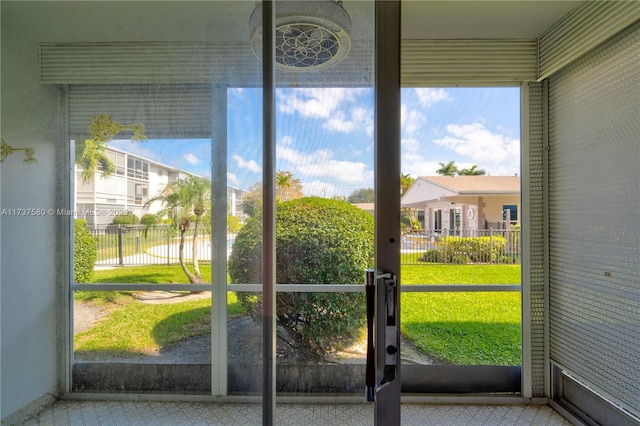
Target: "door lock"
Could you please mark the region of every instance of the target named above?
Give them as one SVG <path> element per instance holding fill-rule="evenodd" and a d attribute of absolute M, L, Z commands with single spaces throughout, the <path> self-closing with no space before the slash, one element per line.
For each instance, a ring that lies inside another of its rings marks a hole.
<path fill-rule="evenodd" d="M 396 275 L 389 273 L 376 274 L 374 270 L 366 269 L 366 289 L 368 338 L 366 376 L 366 395 L 367 401 L 371 402 L 375 400 L 375 393 L 397 377 L 399 355 L 398 340 L 399 335 L 398 308 L 398 288 Z M 376 384 L 376 367 L 381 364 L 375 353 L 380 344 L 384 344 L 384 363 L 382 369 L 382 376 Z M 377 331 L 383 331 L 383 337 Z"/>

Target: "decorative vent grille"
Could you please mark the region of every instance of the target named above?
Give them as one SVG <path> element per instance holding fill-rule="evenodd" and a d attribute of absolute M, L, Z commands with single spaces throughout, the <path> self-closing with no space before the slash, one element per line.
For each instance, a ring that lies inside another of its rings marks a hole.
<path fill-rule="evenodd" d="M 283 66 L 297 68 L 320 67 L 326 64 L 336 57 L 340 49 L 340 40 L 337 35 L 320 26 L 309 24 L 291 24 L 278 27 L 276 31 L 276 61 Z"/>

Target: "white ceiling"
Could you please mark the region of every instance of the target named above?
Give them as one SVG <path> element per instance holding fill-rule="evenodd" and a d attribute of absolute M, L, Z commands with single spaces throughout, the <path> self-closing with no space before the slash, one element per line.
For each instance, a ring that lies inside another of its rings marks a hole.
<path fill-rule="evenodd" d="M 213 42 L 244 41 L 249 39 L 249 18 L 255 5 L 253 1 L 22 1 L 2 0 L 2 25 L 10 27 L 34 40 L 46 42 L 117 41 L 208 41 Z M 583 2 L 579 1 L 532 1 L 522 0 L 500 1 L 425 1 L 409 0 L 402 3 L 402 38 L 409 39 L 505 38 L 537 38 L 554 23 Z M 371 2 L 359 0 L 351 1 L 345 0 L 343 4 L 352 18 L 352 38 L 357 39 L 371 39 L 374 6 Z"/>

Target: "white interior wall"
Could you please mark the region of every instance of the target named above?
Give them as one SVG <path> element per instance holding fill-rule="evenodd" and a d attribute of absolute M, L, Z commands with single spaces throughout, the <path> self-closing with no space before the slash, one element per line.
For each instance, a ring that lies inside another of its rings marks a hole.
<path fill-rule="evenodd" d="M 6 143 L 17 148 L 34 147 L 37 164 L 23 164 L 23 152 L 17 152 L 7 158 L 0 166 L 1 186 L 1 209 L 7 213 L 1 216 L 1 359 L 1 419 L 55 390 L 57 380 L 57 352 L 56 217 L 46 213 L 48 209 L 56 207 L 56 183 L 55 146 L 60 125 L 58 89 L 38 84 L 38 44 L 10 28 L 3 13 L 1 39 L 2 58 L 1 73 L 1 134 Z M 22 208 L 45 209 L 45 216 L 7 215 L 10 209 Z"/>

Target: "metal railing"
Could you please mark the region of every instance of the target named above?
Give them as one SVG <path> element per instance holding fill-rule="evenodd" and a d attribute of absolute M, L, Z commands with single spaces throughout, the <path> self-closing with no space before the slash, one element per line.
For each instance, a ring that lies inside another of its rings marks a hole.
<path fill-rule="evenodd" d="M 425 230 L 406 232 L 402 235 L 401 248 L 401 264 L 414 265 L 434 263 L 457 264 L 477 263 L 492 264 L 520 264 L 520 229 L 515 226 L 509 229 L 465 230 Z M 95 266 L 114 266 L 156 264 L 177 264 L 179 260 L 179 246 L 180 238 L 177 230 L 167 225 L 163 225 L 148 227 L 144 225 L 108 225 L 90 230 L 95 241 L 98 254 Z M 211 238 L 210 225 L 199 227 L 197 249 L 198 260 L 211 261 Z M 193 226 L 187 233 L 184 249 L 184 258 L 190 260 L 193 255 Z M 227 238 L 227 257 L 231 254 L 235 234 L 228 233 Z"/>
<path fill-rule="evenodd" d="M 97 250 L 96 266 L 102 266 L 160 264 L 174 264 L 179 263 L 179 252 L 180 238 L 178 230 L 168 225 L 161 225 L 148 227 L 144 225 L 108 225 L 89 230 L 95 241 Z M 211 261 L 211 231 L 210 226 L 200 224 L 198 232 L 196 253 L 200 261 Z M 193 256 L 193 224 L 191 229 L 187 232 L 183 252 L 184 258 L 189 261 Z M 229 233 L 227 241 L 227 250 L 229 255 L 235 235 Z"/>
<path fill-rule="evenodd" d="M 520 230 L 518 226 L 508 229 L 462 230 L 424 230 L 405 232 L 402 237 L 401 256 L 401 263 L 406 265 L 415 264 L 437 263 L 456 264 L 480 263 L 493 264 L 499 263 L 504 264 L 520 264 Z"/>

